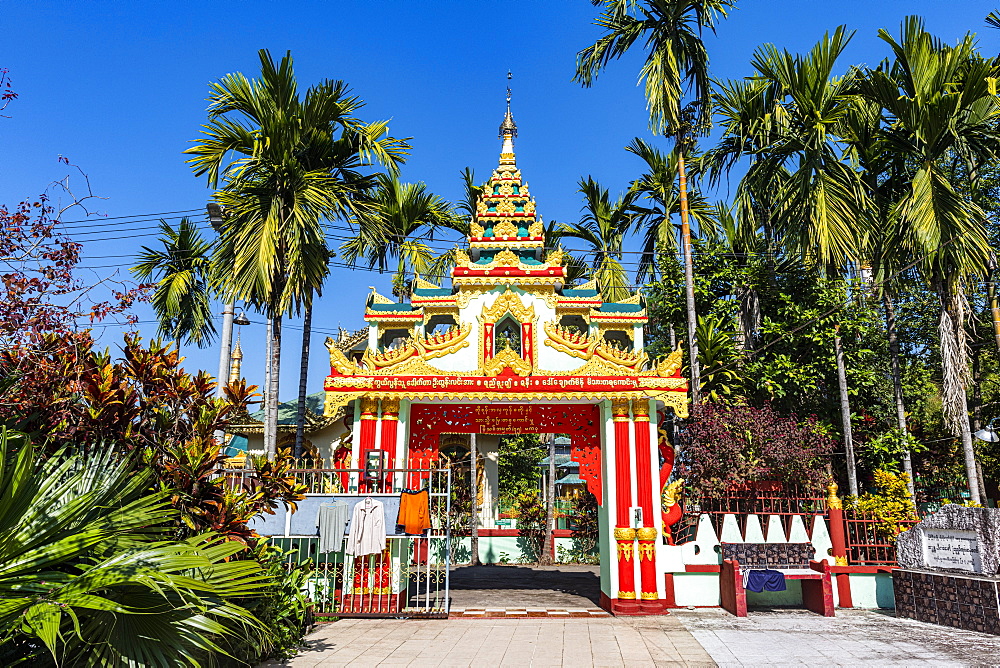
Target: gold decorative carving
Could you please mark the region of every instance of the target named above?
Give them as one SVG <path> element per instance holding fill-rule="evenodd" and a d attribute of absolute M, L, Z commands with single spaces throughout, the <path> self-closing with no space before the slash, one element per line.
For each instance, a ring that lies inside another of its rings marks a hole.
<path fill-rule="evenodd" d="M 505 197 L 510 197 L 513 193 L 513 186 L 509 183 L 503 183 L 499 189 L 498 194 Z"/>
<path fill-rule="evenodd" d="M 499 214 L 505 214 L 509 215 L 515 213 L 516 208 L 514 203 L 510 200 L 501 200 L 496 207 L 496 212 Z"/>
<path fill-rule="evenodd" d="M 413 337 L 400 346 L 380 353 L 373 353 L 370 349 L 365 351 L 362 361 L 369 370 L 386 370 L 406 362 L 415 357 L 421 360 L 427 360 L 445 356 L 470 345 L 468 339 L 473 327 L 467 324 L 459 327 L 453 327 L 446 332 L 428 337 Z M 333 355 L 331 351 L 331 364 L 333 359 Z"/>
<path fill-rule="evenodd" d="M 683 361 L 683 352 L 679 343 L 677 348 L 672 352 L 663 360 L 656 365 L 656 371 L 659 376 L 664 377 L 669 377 L 675 375 L 676 371 L 680 369 Z"/>
<path fill-rule="evenodd" d="M 641 304 L 642 297 L 640 293 L 636 293 L 635 295 L 617 303 L 626 304 L 630 304 L 637 305 Z"/>
<path fill-rule="evenodd" d="M 375 419 L 375 414 L 378 407 L 376 399 L 367 396 L 360 398 L 361 419 Z"/>
<path fill-rule="evenodd" d="M 630 420 L 629 411 L 629 400 L 626 398 L 612 398 L 612 408 L 611 406 L 612 420 L 615 422 L 626 422 Z M 634 529 L 633 531 L 633 538 L 634 536 Z"/>
<path fill-rule="evenodd" d="M 422 289 L 440 289 L 440 286 L 434 284 L 418 276 L 415 279 L 415 287 Z"/>
<path fill-rule="evenodd" d="M 635 592 L 618 591 L 618 600 L 635 600 L 636 596 Z"/>
<path fill-rule="evenodd" d="M 475 237 L 483 237 L 485 231 L 483 226 L 475 222 L 470 222 L 470 236 Z M 485 207 L 483 204 L 483 211 L 485 214 Z M 480 205 L 482 205 L 482 200 L 480 200 Z"/>
<path fill-rule="evenodd" d="M 336 345 L 336 343 L 333 339 L 328 337 L 326 341 L 326 345 L 329 352 L 331 367 L 341 374 L 349 376 L 361 373 L 361 369 L 354 361 L 349 359 Z"/>
<path fill-rule="evenodd" d="M 827 500 L 827 505 L 828 509 L 842 509 L 843 507 L 842 501 L 838 495 L 838 490 L 839 488 L 836 482 L 831 482 L 827 488 L 828 493 Z"/>
<path fill-rule="evenodd" d="M 537 221 L 530 224 L 528 230 L 529 236 L 536 237 L 543 236 L 544 232 L 544 226 L 541 221 Z M 533 201 L 531 204 L 533 205 Z M 527 211 L 527 204 L 526 209 Z"/>
<path fill-rule="evenodd" d="M 507 313 L 511 313 L 517 321 L 523 324 L 533 322 L 535 317 L 533 305 L 525 306 L 519 295 L 512 290 L 508 289 L 499 295 L 489 307 L 485 306 L 479 319 L 481 323 L 495 323 Z"/>
<path fill-rule="evenodd" d="M 536 203 L 532 200 L 527 200 L 523 206 L 523 210 L 525 214 L 534 214 L 536 210 Z M 527 191 L 521 194 L 523 195 L 527 195 Z"/>
<path fill-rule="evenodd" d="M 680 377 L 666 377 L 650 376 L 644 375 L 652 372 L 644 371 L 642 376 L 638 379 L 639 386 L 643 388 L 660 389 L 673 389 L 686 388 L 688 382 L 686 378 Z"/>
<path fill-rule="evenodd" d="M 333 417 L 337 415 L 340 410 L 357 397 L 356 393 L 340 393 L 327 391 L 325 395 L 323 417 Z"/>
<path fill-rule="evenodd" d="M 388 414 L 398 415 L 400 408 L 400 402 L 398 398 L 382 398 L 381 403 L 382 415 L 384 419 L 387 413 Z"/>
<path fill-rule="evenodd" d="M 476 276 L 468 276 L 456 275 L 453 279 L 453 284 L 460 287 L 471 286 L 493 287 L 510 285 L 511 280 L 508 275 Z M 564 284 L 564 278 L 560 270 L 559 274 L 547 276 L 537 276 L 517 277 L 516 281 L 519 287 L 527 289 L 527 286 L 543 285 L 560 286 Z M 474 265 L 478 269 L 493 269 L 488 265 Z M 519 266 L 523 269 L 528 268 L 534 270 L 540 269 L 536 266 Z"/>
<path fill-rule="evenodd" d="M 683 479 L 679 479 L 664 486 L 661 496 L 661 504 L 664 509 L 672 507 L 678 503 L 683 493 Z"/>
<path fill-rule="evenodd" d="M 635 540 L 636 536 L 636 529 L 629 527 L 616 527 L 613 534 L 616 541 L 626 541 Z"/>
<path fill-rule="evenodd" d="M 840 566 L 849 566 L 848 560 L 846 556 L 834 556 L 835 561 L 835 565 Z"/>
<path fill-rule="evenodd" d="M 634 420 L 649 422 L 649 407 L 648 400 L 643 399 L 641 400 L 632 400 L 632 411 L 634 416 Z"/>
<path fill-rule="evenodd" d="M 372 291 L 369 298 L 371 301 L 371 303 L 378 304 L 395 304 L 395 301 L 378 293 L 373 286 L 371 289 Z"/>
<path fill-rule="evenodd" d="M 509 239 L 499 242 L 504 244 L 506 248 L 527 249 L 543 248 L 544 242 L 540 239 L 532 240 L 523 237 L 515 239 Z M 473 240 L 469 242 L 470 247 L 475 248 L 495 248 L 498 242 L 492 240 L 486 241 L 479 241 Z M 535 270 L 541 267 L 538 265 L 531 265 Z"/>
<path fill-rule="evenodd" d="M 657 592 L 641 592 L 641 600 L 659 600 Z"/>
<path fill-rule="evenodd" d="M 469 266 L 471 262 L 468 253 L 464 250 L 456 247 L 455 252 L 455 260 L 456 266 L 463 267 Z"/>
<path fill-rule="evenodd" d="M 477 203 L 477 216 L 484 216 L 488 211 L 488 205 L 484 198 L 480 198 Z"/>
<path fill-rule="evenodd" d="M 517 225 L 508 220 L 504 220 L 497 223 L 493 226 L 493 237 L 519 237 L 519 231 Z"/>
<path fill-rule="evenodd" d="M 636 536 L 638 541 L 654 541 L 657 537 L 658 533 L 656 528 L 652 527 L 642 527 L 637 529 L 636 530 Z"/>
<path fill-rule="evenodd" d="M 496 266 L 518 266 L 520 263 L 520 257 L 510 249 L 505 248 L 497 252 L 490 264 Z"/>
<path fill-rule="evenodd" d="M 688 399 L 686 393 L 672 392 L 670 391 L 666 392 L 652 393 L 647 391 L 651 396 L 655 396 L 667 406 L 672 407 L 679 418 L 687 418 L 689 414 L 688 411 Z"/>
<path fill-rule="evenodd" d="M 634 544 L 631 542 L 619 541 L 617 544 L 617 556 L 619 561 L 624 560 L 630 562 L 633 556 Z"/>
<path fill-rule="evenodd" d="M 526 376 L 531 374 L 532 369 L 531 364 L 514 351 L 508 347 L 504 349 L 485 362 L 483 370 L 486 377 L 493 377 L 499 375 L 504 369 L 509 367 L 516 374 L 520 376 Z"/>
<path fill-rule="evenodd" d="M 655 558 L 655 543 L 651 542 L 640 542 L 638 545 L 639 560 L 653 561 Z"/>
<path fill-rule="evenodd" d="M 567 253 L 560 248 L 551 251 L 546 257 L 545 261 L 548 266 L 561 266 Z"/>
<path fill-rule="evenodd" d="M 624 324 L 632 326 L 645 323 L 648 319 L 646 311 L 633 312 L 609 313 L 596 310 L 591 308 L 590 315 L 593 321 L 601 323 L 605 323 Z"/>
<path fill-rule="evenodd" d="M 586 360 L 592 359 L 595 355 L 615 366 L 634 374 L 640 372 L 649 357 L 643 352 L 635 352 L 622 349 L 603 339 L 575 333 L 561 327 L 556 322 L 549 322 L 542 325 L 547 337 L 544 344 L 566 354 Z"/>

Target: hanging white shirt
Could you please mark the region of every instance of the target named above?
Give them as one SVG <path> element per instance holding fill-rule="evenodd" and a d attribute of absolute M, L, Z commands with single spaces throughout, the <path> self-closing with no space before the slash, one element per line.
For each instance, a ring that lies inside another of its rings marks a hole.
<path fill-rule="evenodd" d="M 345 551 L 347 555 L 358 556 L 381 553 L 385 549 L 386 539 L 384 509 L 382 502 L 369 497 L 358 502 L 354 507 L 351 524 L 347 538 Z"/>

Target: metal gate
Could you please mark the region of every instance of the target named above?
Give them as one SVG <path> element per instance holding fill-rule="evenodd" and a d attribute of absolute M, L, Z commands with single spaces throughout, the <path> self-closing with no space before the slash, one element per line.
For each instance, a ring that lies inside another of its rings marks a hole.
<path fill-rule="evenodd" d="M 317 617 L 447 617 L 449 612 L 451 541 L 451 471 L 447 469 L 381 469 L 376 471 L 320 469 L 297 469 L 293 475 L 309 489 L 297 513 L 286 517 L 283 535 L 272 529 L 271 544 L 288 551 L 288 565 L 297 564 L 308 568 L 307 589 Z M 322 500 L 332 498 L 357 502 L 367 497 L 383 500 L 387 537 L 385 550 L 378 554 L 356 557 L 340 552 L 319 553 L 319 536 L 295 531 L 309 525 Z M 428 489 L 430 528 L 420 535 L 406 535 L 396 531 L 395 523 L 399 497 L 404 491 Z M 280 519 L 267 523 L 277 525 Z"/>

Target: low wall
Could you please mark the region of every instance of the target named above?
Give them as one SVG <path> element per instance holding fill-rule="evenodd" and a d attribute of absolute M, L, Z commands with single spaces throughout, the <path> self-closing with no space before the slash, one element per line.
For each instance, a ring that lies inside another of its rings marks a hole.
<path fill-rule="evenodd" d="M 519 536 L 516 530 L 506 529 L 483 529 L 479 537 L 479 554 L 480 562 L 486 564 L 513 563 L 535 563 L 537 559 L 525 540 Z M 570 530 L 556 530 L 555 535 L 555 560 L 558 564 L 562 555 L 573 552 L 576 548 L 576 542 Z M 454 565 L 469 563 L 471 552 L 471 537 L 454 537 Z"/>

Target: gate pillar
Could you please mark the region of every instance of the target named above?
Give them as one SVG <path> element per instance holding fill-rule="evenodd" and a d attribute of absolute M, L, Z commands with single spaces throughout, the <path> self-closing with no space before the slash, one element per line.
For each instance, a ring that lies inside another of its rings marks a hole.
<path fill-rule="evenodd" d="M 640 610 L 645 613 L 660 613 L 663 607 L 658 595 L 657 584 L 656 549 L 658 533 L 654 516 L 649 404 L 648 400 L 632 400 L 635 452 L 635 470 L 637 485 L 638 505 L 642 508 L 643 526 L 636 530 L 641 583 Z"/>
<path fill-rule="evenodd" d="M 633 556 L 636 536 L 636 531 L 631 525 L 629 510 L 632 505 L 631 484 L 632 469 L 630 452 L 631 448 L 630 437 L 631 425 L 629 400 L 612 400 L 612 416 L 615 443 L 616 503 L 616 520 L 614 535 L 617 549 L 618 583 L 617 599 L 612 601 L 612 613 L 635 614 L 639 612 L 636 593 Z"/>

